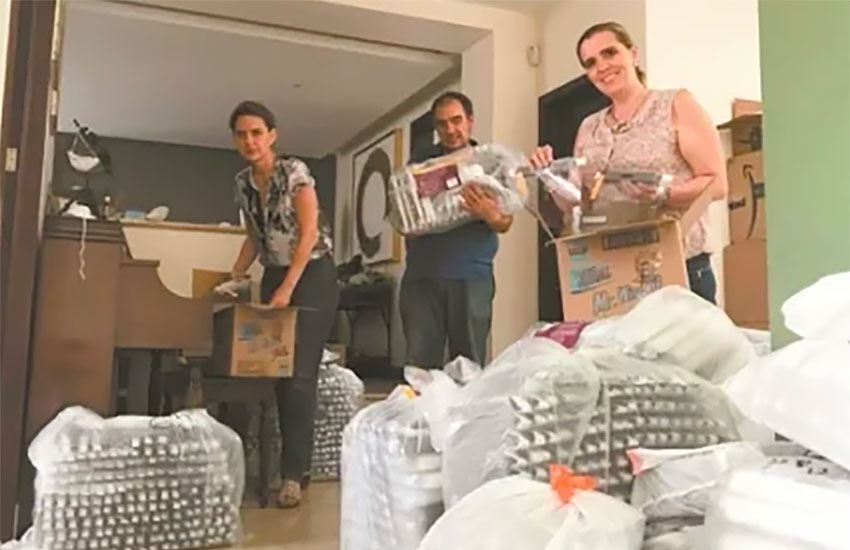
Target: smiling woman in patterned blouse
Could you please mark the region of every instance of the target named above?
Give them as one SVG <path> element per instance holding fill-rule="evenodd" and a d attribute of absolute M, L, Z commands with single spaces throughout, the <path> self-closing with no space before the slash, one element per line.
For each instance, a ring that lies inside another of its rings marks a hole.
<path fill-rule="evenodd" d="M 230 127 L 236 149 L 250 165 L 237 174 L 235 180 L 236 202 L 245 220 L 247 235 L 231 273 L 234 279 L 244 278 L 249 267 L 258 258 L 264 269 L 261 287 L 261 301 L 277 307 L 296 306 L 303 308 L 299 313 L 293 377 L 278 380 L 277 391 L 283 446 L 281 469 L 283 483 L 277 503 L 284 508 L 300 505 L 302 482 L 307 480 L 312 450 L 318 369 L 324 347 L 333 325 L 339 298 L 335 267 L 331 258 L 332 245 L 329 226 L 319 206 L 314 181 L 306 164 L 298 159 L 280 157 L 273 151 L 278 134 L 274 115 L 263 104 L 245 100 L 235 108 L 230 117 Z"/>

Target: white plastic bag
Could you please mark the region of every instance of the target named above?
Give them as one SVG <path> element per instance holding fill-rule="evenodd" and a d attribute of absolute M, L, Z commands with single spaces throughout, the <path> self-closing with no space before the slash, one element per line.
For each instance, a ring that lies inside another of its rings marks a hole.
<path fill-rule="evenodd" d="M 628 451 L 636 478 L 633 486 L 631 504 L 643 512 L 649 520 L 674 518 L 688 516 L 704 516 L 717 481 L 727 472 L 736 468 L 766 466 L 767 459 L 756 444 L 741 442 L 732 442 L 724 444 L 696 449 L 662 449 L 658 450 L 639 448 Z"/>
<path fill-rule="evenodd" d="M 801 337 L 850 342 L 850 272 L 844 272 L 823 277 L 817 282 L 794 295 L 783 304 L 782 309 L 786 327 Z"/>
<path fill-rule="evenodd" d="M 757 470 L 734 470 L 720 484 L 717 498 L 710 507 L 706 519 L 704 540 L 700 548 L 706 550 L 846 550 L 850 547 L 850 524 L 847 520 L 850 507 L 850 482 L 831 480 L 822 476 L 789 475 Z"/>
<path fill-rule="evenodd" d="M 846 429 L 850 422 L 850 407 L 847 400 L 850 395 L 850 344 L 837 342 L 801 340 L 756 361 L 727 381 L 725 389 L 732 400 L 746 417 L 820 454 L 850 470 L 850 432 Z"/>
<path fill-rule="evenodd" d="M 630 311 L 614 321 L 603 321 L 601 327 L 590 326 L 583 333 L 579 343 L 579 349 L 597 348 L 612 348 L 643 360 L 658 360 L 681 367 L 715 383 L 721 382 L 748 364 L 757 357 L 753 346 L 722 310 L 684 288 L 677 286 L 667 286 L 645 297 Z"/>
<path fill-rule="evenodd" d="M 418 550 L 598 550 L 639 550 L 642 542 L 644 519 L 640 513 L 623 503 L 605 495 L 590 491 L 578 491 L 566 505 L 550 485 L 518 477 L 510 477 L 489 482 L 466 496 L 435 523 L 420 545 Z"/>

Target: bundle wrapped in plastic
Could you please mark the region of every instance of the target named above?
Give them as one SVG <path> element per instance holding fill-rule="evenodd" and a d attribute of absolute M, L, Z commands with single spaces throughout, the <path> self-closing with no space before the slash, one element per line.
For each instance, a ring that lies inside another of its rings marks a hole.
<path fill-rule="evenodd" d="M 242 444 L 237 434 L 201 410 L 182 411 L 168 417 L 123 416 L 105 419 L 82 407 L 71 407 L 64 410 L 40 432 L 29 448 L 29 457 L 36 470 L 33 534 L 35 543 L 41 550 L 82 550 L 119 547 L 128 550 L 170 550 L 191 549 L 234 544 L 240 538 L 240 506 L 244 484 L 244 462 Z"/>
<path fill-rule="evenodd" d="M 765 467 L 769 461 L 756 444 L 744 442 L 733 442 L 725 444 L 695 449 L 664 449 L 656 450 L 639 448 L 627 451 L 636 477 L 632 492 L 631 504 L 642 511 L 649 520 L 661 520 L 688 517 L 704 517 L 713 492 L 719 479 L 730 470 L 738 468 Z"/>
<path fill-rule="evenodd" d="M 822 476 L 792 475 L 754 469 L 733 470 L 720 484 L 717 498 L 709 508 L 706 518 L 704 543 L 701 548 L 716 550 L 842 550 L 847 549 L 850 538 L 850 524 L 847 520 L 847 511 L 850 507 L 850 482 L 833 480 Z"/>
<path fill-rule="evenodd" d="M 554 461 L 567 463 L 578 472 L 592 475 L 598 479 L 600 491 L 626 500 L 630 498 L 634 478 L 626 450 L 638 447 L 678 449 L 696 448 L 739 439 L 735 421 L 727 399 L 721 390 L 689 372 L 674 366 L 642 361 L 616 352 L 600 350 L 587 354 L 598 371 L 599 389 L 590 409 L 578 411 L 554 405 L 568 399 L 571 394 L 586 395 L 587 386 L 574 386 L 575 375 L 561 368 L 544 369 L 534 374 L 511 401 L 515 417 L 503 441 L 497 461 L 509 475 L 526 475 L 539 480 L 546 480 L 546 465 Z M 563 426 L 577 426 L 577 430 L 563 430 Z"/>
<path fill-rule="evenodd" d="M 428 529 L 443 512 L 440 467 L 440 456 L 432 447 L 428 425 L 421 412 L 417 409 L 415 393 L 409 388 L 399 387 L 384 401 L 373 404 L 361 410 L 344 430 L 342 458 L 341 550 L 381 550 L 388 548 L 400 550 L 415 550 Z"/>
<path fill-rule="evenodd" d="M 796 334 L 805 338 L 850 342 L 850 271 L 824 277 L 812 285 L 802 290 L 787 300 L 782 307 L 785 325 Z"/>
<path fill-rule="evenodd" d="M 847 405 L 847 397 L 850 393 L 850 344 L 836 341 L 801 340 L 756 361 L 726 382 L 725 388 L 732 400 L 746 417 L 824 456 L 845 468 L 850 469 L 850 435 L 844 427 L 850 423 L 850 409 Z"/>
<path fill-rule="evenodd" d="M 592 325 L 583 332 L 579 344 L 579 349 L 598 348 L 616 349 L 640 359 L 657 360 L 683 368 L 715 383 L 722 382 L 757 358 L 754 347 L 721 309 L 680 286 L 667 286 L 645 297 L 629 312 L 614 320 Z"/>
<path fill-rule="evenodd" d="M 522 155 L 496 144 L 488 144 L 469 148 L 417 164 L 410 165 L 393 175 L 390 182 L 390 222 L 402 235 L 418 235 L 444 232 L 477 219 L 464 209 L 461 191 L 464 185 L 474 183 L 496 198 L 503 213 L 508 214 L 521 210 L 528 195 L 528 184 L 521 168 L 526 164 Z"/>
<path fill-rule="evenodd" d="M 419 550 L 583 550 L 596 549 L 617 550 L 639 550 L 642 544 L 644 517 L 630 506 L 603 494 L 592 491 L 592 485 L 583 480 L 557 474 L 552 476 L 555 486 L 519 477 L 511 477 L 489 482 L 468 495 L 436 522 L 420 545 Z"/>
<path fill-rule="evenodd" d="M 339 480 L 343 433 L 346 426 L 364 404 L 364 384 L 353 371 L 330 362 L 319 365 L 317 392 L 318 396 L 314 435 L 314 445 L 311 464 L 311 477 L 316 480 Z"/>

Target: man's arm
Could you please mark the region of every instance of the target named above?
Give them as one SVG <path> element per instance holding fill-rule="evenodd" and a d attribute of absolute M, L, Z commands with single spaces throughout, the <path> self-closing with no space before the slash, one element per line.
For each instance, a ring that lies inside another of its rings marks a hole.
<path fill-rule="evenodd" d="M 473 183 L 470 183 L 465 185 L 461 192 L 464 202 L 464 208 L 486 223 L 494 231 L 498 233 L 506 233 L 510 228 L 513 221 L 513 216 L 501 212 L 497 200 L 482 187 Z"/>

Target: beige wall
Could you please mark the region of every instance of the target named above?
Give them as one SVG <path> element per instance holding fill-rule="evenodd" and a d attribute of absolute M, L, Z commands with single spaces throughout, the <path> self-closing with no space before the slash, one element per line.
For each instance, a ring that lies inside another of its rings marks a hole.
<path fill-rule="evenodd" d="M 6 63 L 10 18 L 11 0 L 0 0 L 0 99 L 4 96 L 5 87 Z M 0 125 L 2 122 L 2 113 L 0 113 Z"/>

